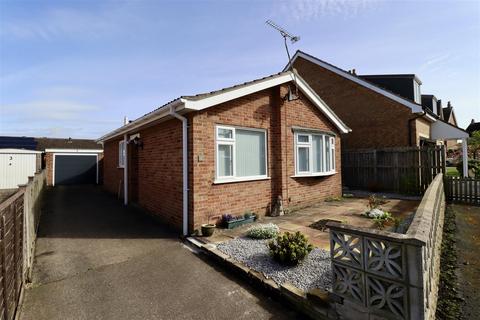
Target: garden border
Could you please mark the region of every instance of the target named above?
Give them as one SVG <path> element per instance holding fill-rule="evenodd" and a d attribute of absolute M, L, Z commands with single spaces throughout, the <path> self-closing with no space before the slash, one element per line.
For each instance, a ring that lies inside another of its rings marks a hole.
<path fill-rule="evenodd" d="M 260 273 L 236 261 L 229 256 L 223 253 L 217 249 L 215 244 L 209 243 L 204 243 L 200 238 L 194 237 L 187 237 L 185 240 L 190 244 L 201 250 L 201 252 L 222 265 L 222 267 L 232 270 L 243 278 L 247 280 L 256 287 L 262 290 L 265 290 L 282 300 L 288 303 L 298 311 L 313 319 L 317 319 L 324 320 L 337 318 L 335 310 L 332 302 L 339 302 L 337 296 L 331 294 L 330 292 L 318 289 L 306 293 L 290 284 L 279 285 L 271 279 L 267 279 Z"/>

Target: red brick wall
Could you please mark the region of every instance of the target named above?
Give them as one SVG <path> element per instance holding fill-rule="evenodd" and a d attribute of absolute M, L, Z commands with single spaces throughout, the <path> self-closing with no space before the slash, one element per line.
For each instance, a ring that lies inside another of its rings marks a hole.
<path fill-rule="evenodd" d="M 120 196 L 123 197 L 123 185 L 119 187 L 120 183 L 123 183 L 123 169 L 118 167 L 118 146 L 120 139 L 114 139 L 116 140 L 111 140 L 104 143 L 103 171 L 103 184 L 105 189 L 114 194 L 118 195 L 120 189 Z"/>
<path fill-rule="evenodd" d="M 408 120 L 414 117 L 409 108 L 382 95 L 353 82 L 302 58 L 298 58 L 293 65 L 299 73 L 340 118 L 352 129 L 351 133 L 343 136 L 342 142 L 345 149 L 392 147 L 409 146 Z M 414 132 L 411 139 L 415 141 Z M 415 130 L 413 123 L 413 131 Z"/>
<path fill-rule="evenodd" d="M 137 203 L 157 217 L 175 228 L 180 229 L 182 225 L 182 148 L 181 121 L 174 119 L 139 131 L 143 147 L 137 147 L 132 143 L 128 145 L 128 161 L 127 165 L 129 172 L 129 200 Z M 110 192 L 118 194 L 119 181 L 123 181 L 123 169 L 118 169 L 118 144 L 121 139 L 104 142 L 104 186 Z M 123 185 L 121 191 L 123 196 Z"/>
<path fill-rule="evenodd" d="M 188 114 L 189 130 L 189 230 L 199 229 L 201 224 L 207 223 L 209 214 L 213 218 L 225 213 L 240 214 L 251 209 L 262 216 L 269 211 L 273 200 L 279 195 L 283 196 L 285 206 L 295 206 L 320 201 L 326 197 L 341 195 L 340 142 L 338 131 L 308 99 L 301 95 L 299 100 L 284 102 L 283 98 L 287 93 L 287 87 L 283 86 L 266 90 L 219 105 L 199 112 Z M 131 199 L 136 199 L 140 205 L 177 228 L 181 229 L 182 219 L 182 126 L 179 120 L 173 119 L 140 131 L 143 149 L 129 145 L 129 191 Z M 255 181 L 215 184 L 215 127 L 218 124 L 267 129 L 268 159 L 268 174 L 270 179 Z M 293 178 L 294 172 L 294 136 L 291 126 L 297 126 L 328 131 L 336 134 L 336 163 L 337 173 L 328 177 L 315 177 Z M 118 140 L 104 143 L 104 184 L 107 190 L 117 192 L 119 179 L 122 179 L 122 170 L 117 169 L 118 153 Z"/>
<path fill-rule="evenodd" d="M 53 154 L 51 153 L 45 153 L 44 155 L 46 171 L 46 175 L 47 185 L 50 186 L 53 184 Z"/>
<path fill-rule="evenodd" d="M 308 99 L 301 95 L 299 100 L 284 102 L 280 98 L 286 95 L 288 87 L 282 86 L 280 94 L 280 87 L 269 89 L 219 105 L 197 113 L 193 116 L 192 133 L 193 143 L 192 180 L 194 221 L 191 227 L 198 228 L 200 224 L 207 222 L 209 215 L 218 216 L 225 213 L 240 214 L 249 209 L 263 215 L 269 211 L 273 199 L 282 194 L 285 206 L 302 205 L 321 200 L 329 196 L 339 196 L 341 192 L 341 174 L 340 169 L 341 157 L 339 132 Z M 271 179 L 267 180 L 218 184 L 214 184 L 215 174 L 215 140 L 214 131 L 217 124 L 267 129 L 268 157 L 268 172 Z M 294 174 L 294 134 L 291 126 L 296 126 L 329 131 L 336 133 L 336 166 L 338 173 L 328 177 L 313 177 L 291 178 Z"/>

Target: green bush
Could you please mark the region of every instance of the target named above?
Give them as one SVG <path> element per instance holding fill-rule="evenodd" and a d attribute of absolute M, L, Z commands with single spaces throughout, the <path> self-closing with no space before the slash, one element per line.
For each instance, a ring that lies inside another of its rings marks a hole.
<path fill-rule="evenodd" d="M 468 166 L 473 172 L 475 178 L 480 178 L 480 160 L 477 160 L 472 159 L 468 160 Z M 463 177 L 463 161 L 460 161 L 457 165 L 457 169 L 459 173 L 459 175 Z"/>
<path fill-rule="evenodd" d="M 313 246 L 309 244 L 307 238 L 301 233 L 298 231 L 294 234 L 287 232 L 285 234 L 277 236 L 275 240 L 270 241 L 268 245 L 269 245 L 270 252 L 274 259 L 279 262 L 283 264 L 290 265 L 297 265 L 301 261 L 313 250 Z"/>
<path fill-rule="evenodd" d="M 247 232 L 247 234 L 250 238 L 259 239 L 268 239 L 277 237 L 279 233 L 279 227 L 272 223 L 268 223 L 270 224 L 259 224 L 250 228 Z"/>

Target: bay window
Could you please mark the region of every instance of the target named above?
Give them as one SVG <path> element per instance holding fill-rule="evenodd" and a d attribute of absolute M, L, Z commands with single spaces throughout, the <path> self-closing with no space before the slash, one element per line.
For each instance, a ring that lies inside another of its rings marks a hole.
<path fill-rule="evenodd" d="M 229 181 L 237 181 L 267 178 L 266 135 L 266 131 L 261 129 L 242 128 L 226 126 L 216 126 L 216 182 Z"/>
<path fill-rule="evenodd" d="M 334 174 L 335 172 L 335 137 L 331 135 L 324 133 L 296 132 L 295 135 L 295 176 L 316 176 Z"/>

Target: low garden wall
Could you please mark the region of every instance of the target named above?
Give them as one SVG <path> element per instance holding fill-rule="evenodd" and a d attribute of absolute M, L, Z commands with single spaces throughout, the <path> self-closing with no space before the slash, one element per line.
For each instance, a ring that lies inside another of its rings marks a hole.
<path fill-rule="evenodd" d="M 367 228 L 355 227 L 338 223 L 329 223 L 331 248 L 333 294 L 343 298 L 336 305 L 336 311 L 341 319 L 435 319 L 438 285 L 442 234 L 445 206 L 443 176 L 440 172 L 429 186 L 425 193 L 406 234 L 402 234 Z"/>

